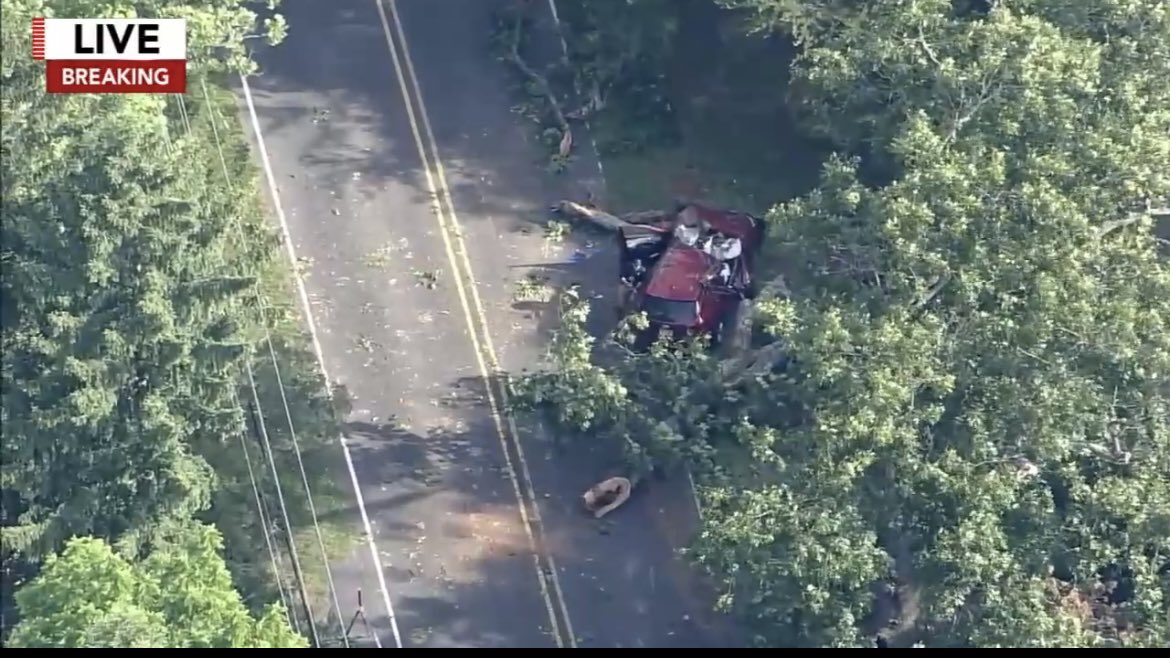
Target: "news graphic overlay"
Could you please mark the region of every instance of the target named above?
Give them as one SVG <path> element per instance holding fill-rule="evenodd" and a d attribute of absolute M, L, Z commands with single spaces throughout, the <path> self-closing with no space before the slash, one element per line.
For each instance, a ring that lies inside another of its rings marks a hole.
<path fill-rule="evenodd" d="M 32 34 L 33 59 L 46 61 L 46 92 L 51 93 L 185 93 L 187 85 L 187 36 L 185 19 L 103 19 L 97 18 L 67 19 L 38 17 L 33 19 Z"/>

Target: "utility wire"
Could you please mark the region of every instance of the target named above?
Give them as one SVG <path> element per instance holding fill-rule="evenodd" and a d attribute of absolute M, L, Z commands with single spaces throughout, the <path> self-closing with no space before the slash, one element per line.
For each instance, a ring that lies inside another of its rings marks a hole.
<path fill-rule="evenodd" d="M 272 197 L 272 208 L 276 215 L 290 262 L 297 260 L 292 238 L 280 201 L 278 187 L 265 146 L 263 134 L 247 76 L 240 74 L 239 82 L 252 128 L 264 177 Z M 378 588 L 384 602 L 388 621 L 395 647 L 402 648 L 403 644 L 390 595 L 383 573 L 382 560 L 372 538 L 368 536 L 365 541 L 376 570 Z M 312 346 L 320 366 L 321 383 L 327 397 L 331 395 L 329 379 L 321 346 L 315 332 L 315 326 L 303 277 L 296 275 L 292 278 L 305 311 L 303 321 L 307 323 L 312 340 Z M 372 535 L 370 520 L 363 502 L 362 492 L 346 438 L 342 432 L 339 438 L 363 526 Z M 372 637 L 377 648 L 383 647 L 377 633 Z M 362 610 L 359 597 L 358 612 Z"/>
<path fill-rule="evenodd" d="M 245 360 L 245 367 L 256 413 L 258 429 L 272 473 L 279 506 L 287 534 L 288 546 L 294 573 L 305 611 L 313 645 L 317 647 L 321 645 L 307 589 L 305 585 L 301 564 L 292 531 L 292 527 L 275 460 L 264 419 L 251 361 L 251 353 Z M 190 135 L 190 125 L 185 100 L 182 95 L 176 95 L 180 112 L 188 138 Z M 226 162 L 223 157 L 222 149 L 217 140 L 217 146 L 226 175 Z"/>
<path fill-rule="evenodd" d="M 239 436 L 247 470 L 254 496 L 267 550 L 272 564 L 281 602 L 284 607 L 290 623 L 298 633 L 302 632 L 297 618 L 294 614 L 285 587 L 275 549 L 271 537 L 271 530 L 264 503 L 261 497 L 255 473 L 247 446 L 246 435 L 246 424 L 242 424 L 242 430 Z"/>
<path fill-rule="evenodd" d="M 295 577 L 302 596 L 302 601 L 307 617 L 307 621 L 314 646 L 320 648 L 320 642 L 298 554 L 292 532 L 292 528 L 282 488 L 279 484 L 279 477 L 260 403 L 250 358 L 244 361 L 255 408 L 258 428 L 273 476 L 279 505 L 288 537 L 289 548 Z"/>
<path fill-rule="evenodd" d="M 319 523 L 319 519 L 313 499 L 309 480 L 302 456 L 291 412 L 280 371 L 279 360 L 275 349 L 268 321 L 267 304 L 257 284 L 253 284 L 253 292 L 260 310 L 261 322 L 264 329 L 265 339 L 272 362 L 278 389 L 288 425 L 294 453 L 305 491 L 311 518 L 319 548 L 325 567 L 326 579 L 341 632 L 341 637 L 347 648 L 349 644 L 344 625 L 345 621 L 328 559 L 328 555 Z M 201 77 L 200 82 L 205 102 L 209 109 L 209 116 L 225 182 L 230 188 L 232 181 L 228 171 L 216 120 L 219 113 L 215 113 L 206 84 L 205 79 Z"/>
<path fill-rule="evenodd" d="M 277 357 L 267 325 L 267 315 L 264 310 L 265 302 L 257 296 L 265 329 L 269 352 L 273 362 L 274 372 L 289 428 L 294 453 L 305 489 L 310 515 L 325 568 L 326 579 L 341 632 L 341 638 L 346 648 L 349 647 L 348 635 L 345 631 L 345 622 L 335 584 L 333 579 L 322 532 L 319 525 L 319 519 L 311 492 L 309 481 L 298 442 L 290 409 L 277 362 Z"/>
<path fill-rule="evenodd" d="M 348 648 L 349 644 L 344 625 L 345 621 L 329 563 L 328 556 L 311 491 L 311 487 L 296 434 L 295 427 L 280 371 L 279 361 L 275 348 L 268 322 L 267 305 L 258 285 L 253 283 L 253 292 L 259 309 L 266 342 L 272 362 L 278 389 L 288 425 L 291 441 L 304 488 L 312 522 L 324 565 L 326 578 L 343 643 Z M 230 187 L 233 183 L 226 165 L 226 160 L 216 121 L 218 114 L 214 110 L 205 80 L 201 77 L 200 82 L 209 117 L 225 183 Z"/>
<path fill-rule="evenodd" d="M 189 119 L 189 115 L 187 111 L 184 96 L 183 94 L 174 94 L 178 100 L 178 105 L 182 122 L 184 126 L 185 133 L 189 136 L 191 132 L 191 125 Z"/>

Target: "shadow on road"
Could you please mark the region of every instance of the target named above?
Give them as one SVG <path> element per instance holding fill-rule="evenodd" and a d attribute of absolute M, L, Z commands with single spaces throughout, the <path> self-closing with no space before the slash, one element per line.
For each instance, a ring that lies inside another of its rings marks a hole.
<path fill-rule="evenodd" d="M 285 0 L 281 8 L 291 27 L 288 40 L 276 50 L 260 53 L 261 74 L 250 84 L 299 254 L 306 262 L 310 295 L 331 374 L 360 395 L 345 430 L 395 612 L 408 647 L 552 647 L 553 640 L 510 470 L 525 474 L 515 444 L 501 441 L 473 358 L 419 155 L 374 0 Z M 611 238 L 582 230 L 554 243 L 542 233 L 546 207 L 553 199 L 583 196 L 592 165 L 584 152 L 567 177 L 544 174 L 544 150 L 511 110 L 509 72 L 491 57 L 492 13 L 501 2 L 482 0 L 398 1 L 449 188 L 482 300 L 483 316 L 502 366 L 512 372 L 539 366 L 549 332 L 557 326 L 556 304 L 517 301 L 517 283 L 536 273 L 554 290 L 575 282 L 597 303 L 591 327 L 603 332 L 614 319 L 605 296 L 616 279 Z M 614 515 L 598 522 L 582 511 L 579 497 L 588 486 L 622 469 L 595 444 L 560 445 L 535 427 L 521 427 L 520 439 L 538 507 L 543 535 L 578 643 L 582 647 L 709 647 L 737 645 L 708 614 L 712 601 L 673 552 L 690 538 L 696 524 L 692 499 L 682 479 L 647 483 Z M 372 583 L 362 568 L 336 565 L 339 581 Z M 419 274 L 433 271 L 439 284 L 432 290 L 419 284 Z M 371 619 L 388 647 L 385 618 Z M 353 562 L 369 559 L 364 547 L 355 552 Z"/>
<path fill-rule="evenodd" d="M 383 565 L 401 627 L 409 636 L 409 646 L 449 647 L 531 647 L 533 623 L 547 613 L 521 606 L 532 586 L 532 554 L 517 509 L 507 468 L 497 456 L 503 452 L 484 449 L 484 435 L 471 426 L 464 433 L 445 429 L 406 430 L 394 423 L 358 423 L 346 425 L 360 481 L 378 486 L 384 493 L 367 501 L 367 512 L 379 519 L 375 538 L 381 546 L 408 546 L 391 554 Z M 709 613 L 709 599 L 683 563 L 657 548 L 667 541 L 683 545 L 694 530 L 694 513 L 688 490 L 679 480 L 651 480 L 638 487 L 627 504 L 604 519 L 593 519 L 583 508 L 580 495 L 600 478 L 622 473 L 622 462 L 592 445 L 556 443 L 547 439 L 526 441 L 527 463 L 534 481 L 542 483 L 539 502 L 544 531 L 543 550 L 554 559 L 579 647 L 729 646 L 726 622 Z M 446 403 L 463 410 L 483 407 L 484 381 L 469 377 L 456 383 Z M 521 430 L 524 436 L 543 436 L 539 432 Z"/>

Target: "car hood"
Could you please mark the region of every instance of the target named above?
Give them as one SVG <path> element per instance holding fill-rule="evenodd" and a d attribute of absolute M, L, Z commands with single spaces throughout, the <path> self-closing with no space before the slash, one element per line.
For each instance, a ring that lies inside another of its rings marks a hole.
<path fill-rule="evenodd" d="M 698 249 L 675 242 L 666 251 L 657 265 L 653 276 L 646 288 L 646 294 L 663 299 L 681 301 L 691 301 L 699 298 L 704 284 L 704 279 L 712 261 L 707 254 Z"/>

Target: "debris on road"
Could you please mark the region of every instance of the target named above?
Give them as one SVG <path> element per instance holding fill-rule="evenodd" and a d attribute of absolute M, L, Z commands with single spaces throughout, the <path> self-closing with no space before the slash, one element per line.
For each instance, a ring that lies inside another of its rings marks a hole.
<path fill-rule="evenodd" d="M 416 285 L 432 290 L 438 287 L 440 274 L 438 270 L 425 271 L 416 269 L 412 271 L 412 275 L 415 277 Z"/>
<path fill-rule="evenodd" d="M 612 477 L 593 486 L 582 495 L 586 509 L 593 513 L 595 517 L 599 519 L 623 504 L 628 500 L 632 489 L 632 484 L 629 479 L 622 477 Z"/>

